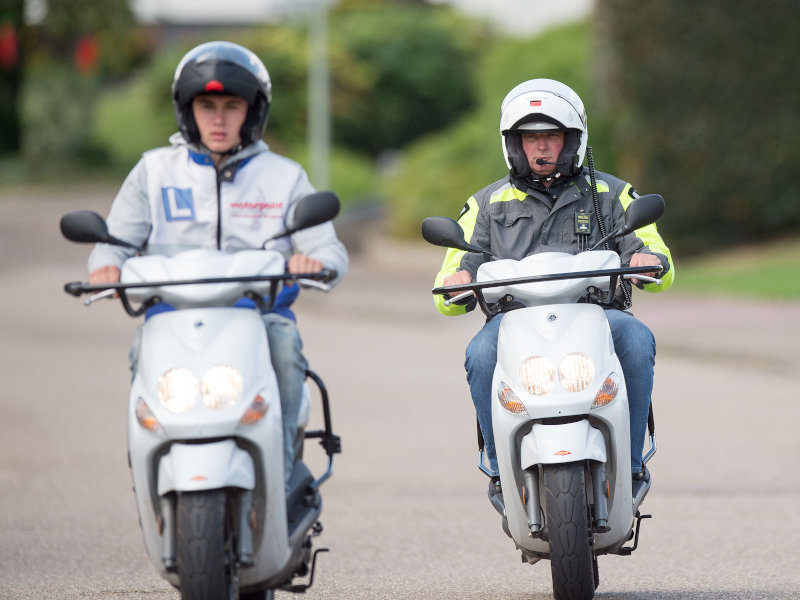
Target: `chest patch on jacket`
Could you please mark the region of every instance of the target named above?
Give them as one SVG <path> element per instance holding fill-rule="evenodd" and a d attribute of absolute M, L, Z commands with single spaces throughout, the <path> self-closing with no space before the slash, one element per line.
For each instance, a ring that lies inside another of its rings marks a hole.
<path fill-rule="evenodd" d="M 196 221 L 196 216 L 195 207 L 191 189 L 190 188 L 162 187 L 162 199 L 166 221 Z"/>

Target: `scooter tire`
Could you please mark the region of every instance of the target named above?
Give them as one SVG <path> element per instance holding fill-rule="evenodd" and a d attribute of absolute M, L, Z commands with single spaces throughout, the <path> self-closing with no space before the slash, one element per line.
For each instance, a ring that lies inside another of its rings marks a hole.
<path fill-rule="evenodd" d="M 177 565 L 180 584 L 181 600 L 236 600 L 239 596 L 235 559 L 233 553 L 233 533 L 227 509 L 227 493 L 223 490 L 202 491 L 178 494 L 176 531 L 177 545 Z"/>
<path fill-rule="evenodd" d="M 589 600 L 594 597 L 595 583 L 591 535 L 589 524 L 584 465 L 579 462 L 553 465 L 545 465 L 543 469 L 545 494 L 544 509 L 549 540 L 551 569 L 554 596 L 555 600 Z"/>

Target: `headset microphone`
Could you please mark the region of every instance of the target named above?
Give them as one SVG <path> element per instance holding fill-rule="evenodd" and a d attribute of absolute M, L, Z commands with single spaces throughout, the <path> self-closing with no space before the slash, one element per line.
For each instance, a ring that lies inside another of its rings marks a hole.
<path fill-rule="evenodd" d="M 535 161 L 537 165 L 551 165 L 556 166 L 568 164 L 568 161 L 550 162 L 540 158 L 539 158 L 535 160 Z"/>

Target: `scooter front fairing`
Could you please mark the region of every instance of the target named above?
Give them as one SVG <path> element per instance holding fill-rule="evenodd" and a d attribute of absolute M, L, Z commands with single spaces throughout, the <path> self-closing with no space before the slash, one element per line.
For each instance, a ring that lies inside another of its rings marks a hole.
<path fill-rule="evenodd" d="M 148 553 L 155 567 L 173 583 L 178 584 L 177 576 L 169 571 L 162 558 L 165 541 L 159 533 L 159 518 L 164 519 L 162 501 L 171 494 L 202 489 L 236 488 L 254 491 L 257 530 L 254 534 L 254 566 L 240 572 L 240 585 L 257 582 L 282 569 L 290 557 L 286 517 L 283 463 L 283 434 L 280 404 L 275 376 L 272 370 L 264 325 L 258 311 L 240 308 L 197 308 L 160 313 L 148 319 L 142 327 L 138 369 L 131 387 L 128 426 L 129 453 L 137 504 Z M 275 505 L 267 506 L 255 500 L 267 497 L 276 499 Z M 248 416 L 264 411 L 262 418 L 249 421 Z M 259 535 L 266 530 L 270 536 Z M 267 460 L 271 456 L 281 460 Z"/>
<path fill-rule="evenodd" d="M 493 381 L 492 419 L 500 474 L 509 529 L 515 541 L 524 548 L 545 555 L 549 550 L 547 542 L 531 536 L 522 491 L 525 484 L 525 470 L 539 465 L 581 461 L 593 461 L 604 465 L 610 493 L 608 503 L 610 533 L 597 533 L 597 547 L 606 547 L 618 542 L 611 537 L 627 536 L 632 518 L 630 499 L 630 436 L 627 396 L 620 363 L 614 352 L 610 329 L 603 308 L 592 304 L 553 304 L 513 310 L 504 315 L 499 330 L 497 364 Z M 502 406 L 499 397 L 502 390 L 513 395 L 525 409 L 513 413 Z M 617 387 L 613 401 L 597 406 L 596 399 L 610 383 Z"/>

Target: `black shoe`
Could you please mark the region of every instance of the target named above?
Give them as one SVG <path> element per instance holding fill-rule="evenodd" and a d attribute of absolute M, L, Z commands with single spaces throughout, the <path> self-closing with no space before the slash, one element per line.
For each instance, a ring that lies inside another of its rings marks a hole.
<path fill-rule="evenodd" d="M 632 474 L 632 496 L 634 501 L 638 498 L 640 494 L 643 496 L 649 488 L 651 479 L 649 471 L 646 466 L 643 466 L 641 472 L 635 473 Z"/>
<path fill-rule="evenodd" d="M 501 515 L 505 515 L 504 499 L 503 498 L 502 489 L 499 476 L 493 476 L 490 480 L 488 491 L 488 496 L 493 506 Z"/>

